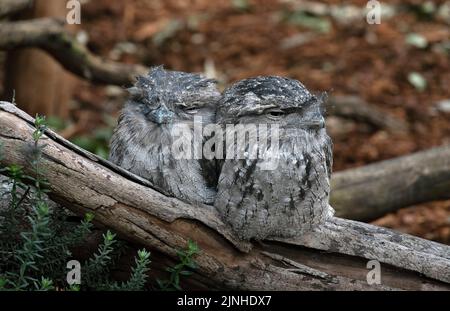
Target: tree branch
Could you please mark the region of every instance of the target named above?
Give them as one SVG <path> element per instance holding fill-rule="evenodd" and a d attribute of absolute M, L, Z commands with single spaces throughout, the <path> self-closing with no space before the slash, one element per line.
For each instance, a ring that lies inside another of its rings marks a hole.
<path fill-rule="evenodd" d="M 63 22 L 56 19 L 48 18 L 42 18 L 28 21 L 8 22 L 0 23 L 0 49 L 4 49 L 9 50 L 24 47 L 37 47 L 46 51 L 51 55 L 65 68 L 73 73 L 90 81 L 96 83 L 102 83 L 120 85 L 127 85 L 133 83 L 136 76 L 144 74 L 148 71 L 145 67 L 137 65 L 128 65 L 104 60 L 90 53 L 86 48 L 71 37 L 63 28 Z"/>
<path fill-rule="evenodd" d="M 337 95 L 329 98 L 330 99 L 326 102 L 327 114 L 350 119 L 367 123 L 378 128 L 393 132 L 402 132 L 408 130 L 408 124 L 402 120 L 386 114 L 375 107 L 370 105 L 360 98 L 356 96 L 341 96 Z"/>
<path fill-rule="evenodd" d="M 448 254 L 450 247 L 386 230 L 343 220 L 334 220 L 317 232 L 317 239 L 312 236 L 301 240 L 285 241 L 264 241 L 257 243 L 247 243 L 236 240 L 222 222 L 213 208 L 209 206 L 193 206 L 163 195 L 150 187 L 139 178 L 123 171 L 112 164 L 76 147 L 50 131 L 46 131 L 41 165 L 51 186 L 51 198 L 77 213 L 94 212 L 97 222 L 107 226 L 127 237 L 163 254 L 165 258 L 175 258 L 177 249 L 184 247 L 188 239 L 196 240 L 202 251 L 196 258 L 199 268 L 188 281 L 207 288 L 222 289 L 282 290 L 318 290 L 323 289 L 346 290 L 430 289 L 448 289 L 450 260 Z M 0 142 L 7 151 L 1 164 L 8 165 L 14 163 L 24 166 L 27 174 L 33 174 L 28 165 L 29 151 L 32 145 L 33 119 L 9 103 L 0 103 Z M 363 257 L 388 263 L 383 266 L 383 285 L 369 285 L 366 281 L 366 262 Z M 398 254 L 389 247 L 383 254 L 379 247 L 386 241 L 394 241 L 403 250 Z M 340 253 L 321 254 L 313 248 L 324 250 Z M 413 271 L 419 272 L 440 281 L 430 280 Z M 365 248 L 358 252 L 359 243 L 365 243 Z M 406 251 L 411 255 L 404 259 Z M 368 252 L 372 246 L 376 251 Z M 349 257 L 346 253 L 354 253 Z"/>
<path fill-rule="evenodd" d="M 401 208 L 430 201 L 450 199 L 450 146 L 445 146 L 381 162 L 354 169 L 344 171 L 333 174 L 331 181 L 331 204 L 336 210 L 336 216 L 358 220 L 369 221 Z"/>

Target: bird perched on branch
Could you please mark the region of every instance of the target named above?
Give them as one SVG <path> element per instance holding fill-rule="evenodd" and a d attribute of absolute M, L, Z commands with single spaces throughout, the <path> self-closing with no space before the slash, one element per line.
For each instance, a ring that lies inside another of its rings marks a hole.
<path fill-rule="evenodd" d="M 226 148 L 226 158 L 222 163 L 215 206 L 223 218 L 241 239 L 263 239 L 267 237 L 293 237 L 309 231 L 324 222 L 334 214 L 334 210 L 329 206 L 330 185 L 329 181 L 332 165 L 332 142 L 326 132 L 322 109 L 323 97 L 313 95 L 298 81 L 280 77 L 258 77 L 241 81 L 225 90 L 218 105 L 217 121 L 223 128 L 227 137 L 234 137 L 234 133 L 229 134 L 230 124 L 246 126 L 250 133 L 244 134 L 251 138 L 251 125 L 255 125 L 257 129 L 259 153 L 257 157 L 250 157 L 255 155 L 255 146 L 251 146 L 249 137 L 244 146 L 239 146 L 234 150 Z M 265 124 L 271 143 L 262 144 L 261 135 Z M 240 147 L 244 158 L 236 158 Z M 235 156 L 229 156 L 231 151 Z"/>
<path fill-rule="evenodd" d="M 210 167 L 211 163 L 201 159 L 189 158 L 178 158 L 173 149 L 175 137 L 173 131 L 175 126 L 186 125 L 188 130 L 180 134 L 185 136 L 187 141 L 193 138 L 194 117 L 201 117 L 201 123 L 213 123 L 215 112 L 215 104 L 220 97 L 220 93 L 216 89 L 214 81 L 195 74 L 165 70 L 161 66 L 153 68 L 147 76 L 139 77 L 137 83 L 129 91 L 131 97 L 124 107 L 111 140 L 110 160 L 123 168 L 148 180 L 168 195 L 173 196 L 192 203 L 212 203 L 215 196 L 215 167 Z"/>

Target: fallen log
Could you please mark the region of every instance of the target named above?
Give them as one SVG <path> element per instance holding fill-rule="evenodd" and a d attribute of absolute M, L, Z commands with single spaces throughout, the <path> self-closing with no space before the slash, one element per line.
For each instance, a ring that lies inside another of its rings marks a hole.
<path fill-rule="evenodd" d="M 336 215 L 343 218 L 365 221 L 370 221 L 401 208 L 432 201 L 450 199 L 450 146 L 444 146 L 401 157 L 376 163 L 359 168 L 351 169 L 333 174 L 331 181 L 332 189 L 330 203 L 336 210 Z"/>
<path fill-rule="evenodd" d="M 357 96 L 351 96 L 333 95 L 326 102 L 326 110 L 327 114 L 339 117 L 346 118 L 366 123 L 375 127 L 381 129 L 391 132 L 403 132 L 408 130 L 408 124 L 402 120 L 389 115 L 364 101 L 363 99 Z"/>
<path fill-rule="evenodd" d="M 193 206 L 158 192 L 142 179 L 124 171 L 107 161 L 101 159 L 73 145 L 51 131 L 47 131 L 43 143 L 42 167 L 50 184 L 50 198 L 79 214 L 90 212 L 94 213 L 98 222 L 111 228 L 123 236 L 146 246 L 163 255 L 161 260 L 175 258 L 177 249 L 184 248 L 188 239 L 197 241 L 202 251 L 195 259 L 199 267 L 188 282 L 212 289 L 285 290 L 349 290 L 450 289 L 450 248 L 444 245 L 364 224 L 335 218 L 316 233 L 300 239 L 252 242 L 243 242 L 236 239 L 211 206 Z M 30 148 L 33 144 L 31 135 L 34 130 L 33 119 L 10 103 L 0 103 L 0 142 L 6 151 L 0 164 L 7 165 L 14 163 L 24 166 L 26 174 L 32 174 L 28 161 Z M 382 284 L 368 285 L 366 264 L 368 259 L 375 259 L 382 263 Z M 383 244 L 389 244 L 383 253 Z"/>

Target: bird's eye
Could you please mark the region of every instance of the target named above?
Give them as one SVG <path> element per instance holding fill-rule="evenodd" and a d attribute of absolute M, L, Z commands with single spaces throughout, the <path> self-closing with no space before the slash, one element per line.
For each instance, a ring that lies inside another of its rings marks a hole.
<path fill-rule="evenodd" d="M 198 107 L 194 107 L 196 106 L 192 107 L 189 107 L 184 109 L 184 111 L 186 111 L 188 113 L 193 114 L 197 113 L 198 109 Z"/>
<path fill-rule="evenodd" d="M 266 114 L 270 117 L 273 118 L 280 118 L 283 114 L 283 112 L 281 111 L 270 111 Z"/>

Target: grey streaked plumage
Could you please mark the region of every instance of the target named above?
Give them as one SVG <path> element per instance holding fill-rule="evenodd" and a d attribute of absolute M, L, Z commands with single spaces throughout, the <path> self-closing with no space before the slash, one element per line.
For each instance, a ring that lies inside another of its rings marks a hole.
<path fill-rule="evenodd" d="M 225 90 L 218 105 L 217 122 L 223 126 L 227 124 L 279 124 L 280 133 L 279 138 L 278 164 L 275 170 L 263 170 L 260 165 L 264 163 L 264 159 L 228 159 L 223 161 L 218 184 L 218 190 L 215 205 L 225 221 L 230 224 L 237 235 L 243 239 L 262 239 L 268 237 L 291 237 L 300 235 L 319 225 L 334 214 L 334 210 L 327 204 L 330 190 L 329 180 L 332 164 L 332 143 L 324 128 L 324 118 L 321 110 L 322 98 L 312 95 L 299 81 L 278 77 L 258 77 L 241 81 Z"/>
<path fill-rule="evenodd" d="M 193 136 L 193 118 L 201 116 L 203 123 L 212 123 L 215 115 L 215 105 L 220 96 L 215 86 L 215 82 L 196 74 L 165 70 L 161 67 L 154 67 L 146 77 L 139 77 L 135 86 L 129 90 L 131 97 L 123 109 L 111 141 L 110 160 L 120 166 L 150 181 L 168 194 L 192 203 L 212 203 L 215 195 L 215 168 L 209 166 L 211 162 L 193 159 L 177 159 L 171 149 L 174 139 L 171 131 L 174 125 L 181 123 L 188 125 Z"/>

